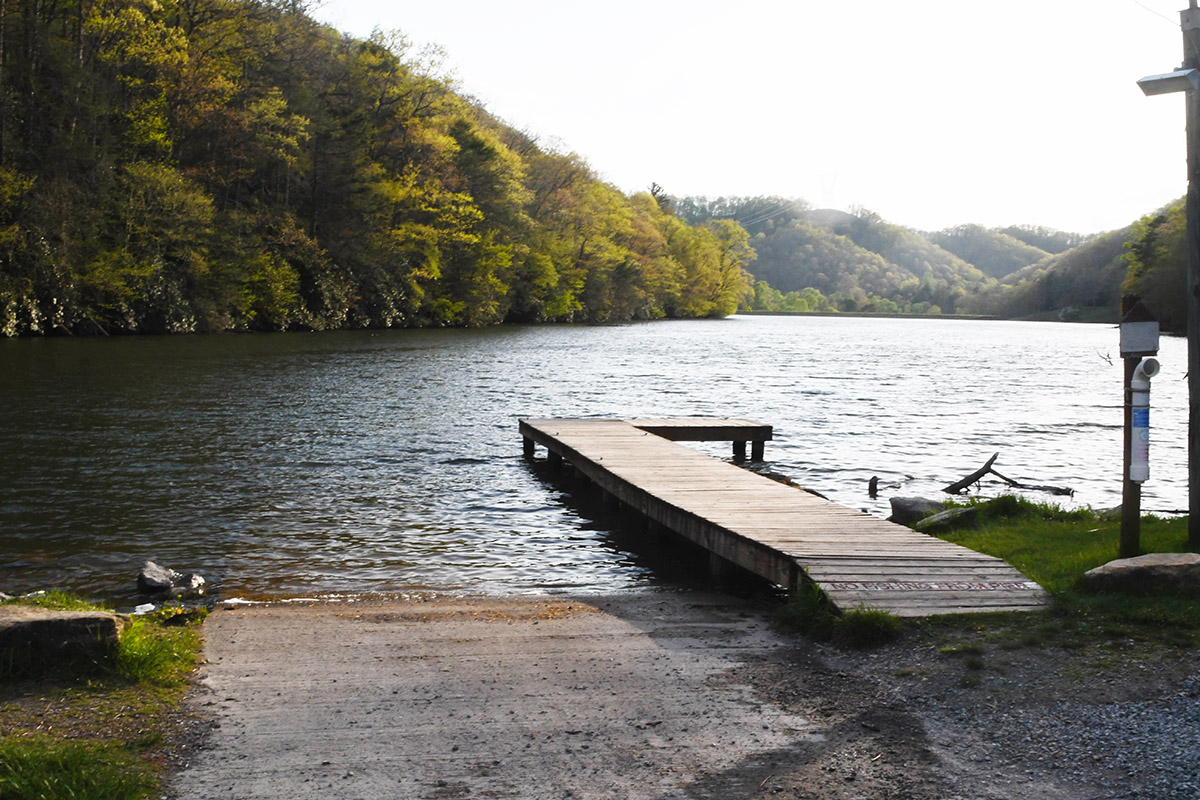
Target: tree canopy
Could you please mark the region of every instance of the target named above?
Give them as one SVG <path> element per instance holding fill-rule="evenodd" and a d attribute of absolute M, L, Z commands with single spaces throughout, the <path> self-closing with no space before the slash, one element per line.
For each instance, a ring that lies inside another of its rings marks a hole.
<path fill-rule="evenodd" d="M 579 155 L 557 152 L 500 122 L 437 75 L 436 59 L 413 52 L 403 35 L 378 33 L 362 41 L 316 23 L 295 0 L 0 0 L 0 331 L 9 336 L 52 332 L 93 333 L 311 329 L 424 325 L 477 325 L 508 321 L 588 321 L 729 315 L 751 291 L 744 267 L 753 256 L 745 230 L 724 219 L 687 224 L 648 193 L 627 196 L 601 181 Z"/>

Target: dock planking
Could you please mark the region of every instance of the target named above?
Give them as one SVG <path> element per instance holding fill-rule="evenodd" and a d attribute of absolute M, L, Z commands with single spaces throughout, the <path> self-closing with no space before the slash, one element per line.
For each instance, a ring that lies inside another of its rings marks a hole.
<path fill-rule="evenodd" d="M 552 463 L 563 462 L 619 502 L 724 560 L 789 589 L 811 579 L 842 610 L 863 605 L 907 616 L 1037 609 L 1045 604 L 1045 591 L 1003 561 L 837 504 L 681 445 L 677 441 L 732 441 L 734 461 L 744 459 L 746 442 L 752 443 L 752 458 L 759 460 L 774 433 L 770 425 L 739 419 L 684 418 L 644 420 L 580 419 L 520 419 L 525 455 L 533 458 L 537 444 L 545 448 Z"/>

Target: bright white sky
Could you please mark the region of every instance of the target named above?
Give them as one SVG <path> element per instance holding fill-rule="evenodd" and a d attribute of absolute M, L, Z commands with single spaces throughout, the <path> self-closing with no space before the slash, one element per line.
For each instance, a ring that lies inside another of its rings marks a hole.
<path fill-rule="evenodd" d="M 673 195 L 800 197 L 817 207 L 863 206 L 896 223 L 930 231 L 970 222 L 991 226 L 1032 223 L 1085 234 L 1118 228 L 1186 193 L 1184 95 L 1143 96 L 1135 80 L 1177 68 L 1183 56 L 1178 12 L 1189 0 L 889 0 L 327 0 L 314 0 L 316 18 L 360 38 L 377 28 L 402 31 L 415 45 L 440 44 L 461 92 L 478 97 L 492 113 L 557 150 L 578 152 L 605 180 L 630 193 L 656 182 Z"/>

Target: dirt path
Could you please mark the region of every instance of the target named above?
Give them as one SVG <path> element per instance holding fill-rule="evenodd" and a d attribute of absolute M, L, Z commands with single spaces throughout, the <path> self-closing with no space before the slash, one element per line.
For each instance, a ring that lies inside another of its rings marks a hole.
<path fill-rule="evenodd" d="M 747 797 L 924 799 L 1093 796 L 1057 785 L 992 780 L 989 765 L 955 757 L 955 732 L 937 731 L 945 745 L 931 744 L 922 721 L 877 679 L 844 663 L 834 666 L 818 647 L 777 633 L 760 610 L 729 597 L 665 592 L 579 600 L 459 601 L 254 606 L 214 612 L 205 624 L 208 663 L 193 701 L 208 719 L 212 732 L 173 782 L 174 795 L 191 799 L 226 798 L 740 798 Z"/>

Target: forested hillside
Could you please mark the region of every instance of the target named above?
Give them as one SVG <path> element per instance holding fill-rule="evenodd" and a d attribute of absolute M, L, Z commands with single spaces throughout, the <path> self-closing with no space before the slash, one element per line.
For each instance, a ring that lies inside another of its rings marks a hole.
<path fill-rule="evenodd" d="M 1179 332 L 1187 331 L 1187 269 L 1185 200 L 1181 199 L 1161 211 L 1144 217 L 1128 229 L 1124 260 L 1128 268 L 1122 288 L 1122 292 L 1140 297 L 1148 310 L 1157 317 L 1164 329 Z"/>
<path fill-rule="evenodd" d="M 693 222 L 721 218 L 736 221 L 748 230 L 756 258 L 748 267 L 757 282 L 765 282 L 768 286 L 757 286 L 753 307 L 765 310 L 835 310 L 898 313 L 955 313 L 965 310 L 959 305 L 995 282 L 980 270 L 913 231 L 884 221 L 877 213 L 861 210 L 854 214 L 810 209 L 801 201 L 787 201 L 776 198 L 672 198 L 673 206 L 681 216 Z"/>
<path fill-rule="evenodd" d="M 750 310 L 801 312 L 951 313 L 1019 318 L 1117 321 L 1121 294 L 1136 293 L 1159 318 L 1165 330 L 1183 330 L 1184 226 L 1181 202 L 1120 230 L 1090 237 L 1031 225 L 991 229 L 971 224 L 924 234 L 886 222 L 873 212 L 859 209 L 852 213 L 808 207 L 804 201 L 769 198 L 671 198 L 679 215 L 693 221 L 724 219 L 740 222 L 749 232 L 757 258 L 747 266 L 756 281 Z"/>
<path fill-rule="evenodd" d="M 0 335 L 81 334 L 490 324 L 507 321 L 587 321 L 722 316 L 744 307 L 763 310 L 978 314 L 1114 320 L 1121 291 L 1138 293 L 1170 330 L 1182 325 L 1182 211 L 1169 207 L 1124 230 L 1093 238 L 1032 226 L 987 229 L 971 224 L 925 235 L 890 223 L 872 212 L 817 209 L 790 198 L 676 198 L 656 186 L 630 197 L 601 181 L 580 156 L 544 148 L 533 135 L 509 127 L 438 78 L 437 61 L 413 53 L 399 34 L 356 40 L 315 22 L 295 0 L 67 0 L 33 3 L 0 0 Z"/>
<path fill-rule="evenodd" d="M 1083 244 L 1058 255 L 1051 256 L 1006 276 L 1000 285 L 980 299 L 980 306 L 999 316 L 1048 318 L 1065 320 L 1118 321 L 1121 289 L 1126 273 L 1125 248 L 1131 229 L 1127 227 L 1095 237 Z"/>
<path fill-rule="evenodd" d="M 987 229 L 980 225 L 968 224 L 927 235 L 929 240 L 933 243 L 973 265 L 984 273 L 995 278 L 1002 278 L 1024 267 L 1037 262 L 1051 254 L 1047 251 L 1029 244 L 1001 231 Z"/>
<path fill-rule="evenodd" d="M 734 312 L 750 286 L 743 267 L 752 256 L 744 229 L 725 219 L 686 225 L 650 192 L 629 197 L 600 181 L 579 156 L 547 150 L 463 98 L 411 54 L 403 38 L 379 34 L 363 42 L 322 26 L 288 0 L 113 0 L 18 3 L 0 0 L 0 331 L 4 334 L 153 332 L 484 324 L 503 321 L 588 320 L 724 315 Z"/>

